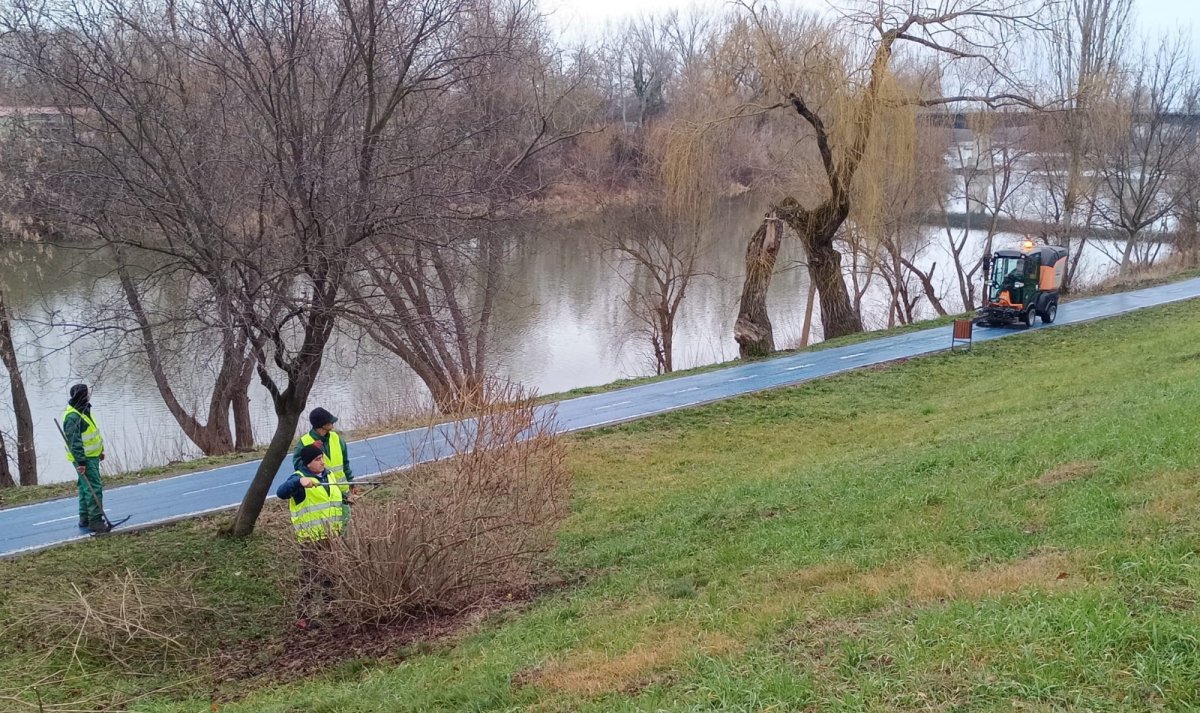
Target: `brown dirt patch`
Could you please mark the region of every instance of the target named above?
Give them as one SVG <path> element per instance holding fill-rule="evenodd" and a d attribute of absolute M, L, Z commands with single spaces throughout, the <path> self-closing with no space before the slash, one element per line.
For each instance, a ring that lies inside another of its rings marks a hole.
<path fill-rule="evenodd" d="M 735 639 L 720 633 L 698 632 L 680 628 L 649 629 L 639 642 L 626 651 L 616 654 L 592 650 L 570 653 L 563 659 L 549 663 L 538 670 L 523 673 L 518 677 L 521 682 L 538 686 L 554 691 L 593 696 L 615 691 L 635 691 L 660 678 L 664 671 L 683 658 L 696 654 L 718 655 L 737 650 L 740 645 Z"/>
<path fill-rule="evenodd" d="M 1095 473 L 1100 465 L 1094 461 L 1077 461 L 1060 464 L 1046 471 L 1040 477 L 1030 482 L 1042 486 L 1050 486 L 1060 483 L 1089 477 Z"/>

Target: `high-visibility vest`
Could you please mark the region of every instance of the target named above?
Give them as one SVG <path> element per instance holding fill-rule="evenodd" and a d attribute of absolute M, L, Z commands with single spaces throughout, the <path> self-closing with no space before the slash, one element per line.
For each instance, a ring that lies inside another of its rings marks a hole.
<path fill-rule="evenodd" d="M 337 534 L 343 529 L 342 494 L 340 488 L 324 485 L 305 489 L 305 499 L 298 504 L 293 498 L 288 500 L 292 523 L 297 539 L 303 542 L 324 540 L 330 533 Z M 309 477 L 299 470 L 295 474 L 304 477 Z"/>
<path fill-rule="evenodd" d="M 331 431 L 325 438 L 326 447 L 325 469 L 330 483 L 342 484 L 339 488 L 344 496 L 349 493 L 349 485 L 344 484 L 348 482 L 344 473 L 344 455 L 340 436 L 335 432 Z M 310 433 L 305 433 L 300 440 L 302 446 L 312 445 L 316 440 Z"/>
<path fill-rule="evenodd" d="M 81 435 L 86 458 L 98 458 L 104 451 L 102 437 L 94 419 L 69 405 L 63 415 L 63 422 L 65 426 L 67 416 L 73 413 L 79 415 L 86 426 Z M 68 461 L 74 463 L 76 459 L 68 444 L 65 452 Z"/>

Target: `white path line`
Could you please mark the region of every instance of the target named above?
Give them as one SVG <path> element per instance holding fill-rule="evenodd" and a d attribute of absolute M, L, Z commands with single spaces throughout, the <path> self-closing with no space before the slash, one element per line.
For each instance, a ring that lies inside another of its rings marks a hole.
<path fill-rule="evenodd" d="M 810 367 L 815 365 L 810 363 L 808 364 L 804 364 L 796 366 L 788 367 L 784 371 L 792 371 Z"/>
<path fill-rule="evenodd" d="M 756 378 L 761 375 L 753 374 L 755 375 L 750 375 L 728 379 L 728 382 L 736 382 Z"/>
<path fill-rule="evenodd" d="M 850 359 L 852 358 L 864 356 L 868 354 L 868 352 L 860 352 L 862 353 L 857 353 L 839 357 L 839 359 L 844 360 Z"/>
<path fill-rule="evenodd" d="M 699 390 L 700 386 L 691 387 L 675 391 L 669 392 L 668 395 L 672 395 L 690 392 Z"/>
<path fill-rule="evenodd" d="M 617 407 L 618 406 L 624 405 L 632 403 L 632 400 L 627 400 L 616 403 L 602 406 L 597 406 L 592 410 L 598 411 Z"/>
<path fill-rule="evenodd" d="M 38 522 L 32 523 L 33 528 L 34 527 L 54 523 L 72 520 L 76 518 L 73 515 L 68 517 L 60 518 Z"/>
<path fill-rule="evenodd" d="M 239 485 L 248 485 L 249 481 L 244 482 L 238 482 L 222 485 L 213 486 L 184 492 L 183 495 L 187 495 L 209 491 L 224 488 L 233 487 Z"/>

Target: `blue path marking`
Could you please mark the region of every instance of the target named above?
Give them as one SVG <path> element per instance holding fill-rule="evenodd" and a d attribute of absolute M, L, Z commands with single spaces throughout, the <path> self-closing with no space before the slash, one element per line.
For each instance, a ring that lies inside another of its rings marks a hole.
<path fill-rule="evenodd" d="M 559 432 L 569 432 L 626 421 L 753 392 L 791 385 L 862 367 L 948 350 L 952 328 L 947 325 L 815 352 L 808 352 L 556 402 L 542 410 L 557 409 L 555 421 Z M 258 460 L 112 489 L 105 492 L 105 509 L 112 519 L 133 515 L 120 531 L 127 531 L 237 507 L 258 466 Z M 357 478 L 366 478 L 451 454 L 451 440 L 470 439 L 474 422 L 467 421 L 405 431 L 352 442 L 352 466 Z M 85 539 L 90 536 L 76 528 L 77 500 L 71 497 L 0 510 L 0 558 Z M 1168 303 L 1200 297 L 1200 277 L 1185 281 L 1123 293 L 1083 299 L 1060 305 L 1055 325 L 1039 325 L 1036 329 L 1074 324 Z M 975 328 L 976 342 L 1025 333 L 1024 329 Z M 272 490 L 291 473 L 289 454 L 275 479 Z"/>

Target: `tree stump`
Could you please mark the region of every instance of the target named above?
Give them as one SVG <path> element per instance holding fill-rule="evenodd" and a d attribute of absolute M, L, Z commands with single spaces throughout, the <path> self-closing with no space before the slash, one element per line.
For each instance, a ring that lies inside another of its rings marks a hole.
<path fill-rule="evenodd" d="M 749 241 L 746 256 L 746 276 L 742 293 L 739 313 L 734 328 L 734 337 L 738 344 L 740 357 L 744 359 L 769 355 L 775 350 L 772 326 L 768 316 L 766 299 L 781 242 L 782 222 L 771 211 Z"/>

